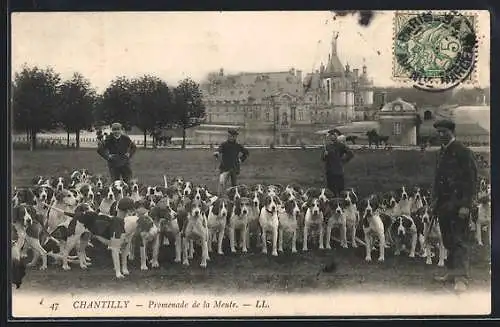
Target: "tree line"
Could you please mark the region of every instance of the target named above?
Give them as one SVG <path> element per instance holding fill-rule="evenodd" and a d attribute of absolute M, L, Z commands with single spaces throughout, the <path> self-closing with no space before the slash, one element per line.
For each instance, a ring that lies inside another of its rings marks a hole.
<path fill-rule="evenodd" d="M 15 74 L 11 90 L 11 102 L 13 117 L 13 126 L 16 131 L 25 131 L 31 149 L 36 149 L 37 134 L 62 128 L 66 131 L 69 146 L 69 135 L 75 133 L 76 147 L 80 147 L 80 132 L 119 121 L 128 131 L 134 125 L 143 132 L 145 145 L 147 135 L 156 135 L 157 131 L 166 128 L 183 128 L 183 148 L 185 147 L 186 129 L 198 125 L 204 120 L 205 110 L 199 85 L 190 78 L 186 78 L 173 87 L 158 77 L 148 74 L 134 78 L 117 76 L 100 95 L 86 77 L 76 71 L 69 80 L 63 80 L 60 74 L 50 67 L 45 68 L 25 66 Z"/>

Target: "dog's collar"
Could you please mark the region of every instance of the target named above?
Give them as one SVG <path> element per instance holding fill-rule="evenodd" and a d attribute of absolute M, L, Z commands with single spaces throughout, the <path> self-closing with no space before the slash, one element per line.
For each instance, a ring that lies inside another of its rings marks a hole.
<path fill-rule="evenodd" d="M 273 212 L 275 211 L 271 211 L 266 208 L 268 207 L 265 208 L 266 212 L 267 212 L 271 214 L 275 213 Z"/>

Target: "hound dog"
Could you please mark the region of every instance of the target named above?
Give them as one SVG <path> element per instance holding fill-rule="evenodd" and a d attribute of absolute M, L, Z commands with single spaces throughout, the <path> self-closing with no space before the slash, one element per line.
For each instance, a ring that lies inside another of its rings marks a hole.
<path fill-rule="evenodd" d="M 31 184 L 35 186 L 37 185 L 41 185 L 45 182 L 46 178 L 45 180 L 44 176 L 38 175 L 36 176 L 34 176 L 31 181 Z"/>
<path fill-rule="evenodd" d="M 112 186 L 113 185 L 110 185 L 107 190 L 106 194 L 103 197 L 101 202 L 99 205 L 99 212 L 108 215 L 110 215 L 112 206 L 116 203 L 118 195 L 119 195 L 120 191 Z"/>
<path fill-rule="evenodd" d="M 149 214 L 152 218 L 159 229 L 159 233 L 155 238 L 153 248 L 153 254 L 151 264 L 153 268 L 159 267 L 158 259 L 161 242 L 161 238 L 172 238 L 175 249 L 175 258 L 173 262 L 180 263 L 182 259 L 181 255 L 182 253 L 182 243 L 181 232 L 177 218 L 177 214 L 171 207 L 167 200 L 160 200 L 156 206 L 151 209 Z"/>
<path fill-rule="evenodd" d="M 264 204 L 260 212 L 259 218 L 259 222 L 261 229 L 261 235 L 262 253 L 267 254 L 267 234 L 271 232 L 272 242 L 272 256 L 277 256 L 278 254 L 277 250 L 278 232 L 279 223 L 278 216 L 278 199 L 276 195 L 267 195 L 264 199 Z"/>
<path fill-rule="evenodd" d="M 180 225 L 182 238 L 182 247 L 183 265 L 189 266 L 189 259 L 192 259 L 194 255 L 194 242 L 196 241 L 201 243 L 202 250 L 200 267 L 205 268 L 207 267 L 207 261 L 210 260 L 208 249 L 208 227 L 207 218 L 205 214 L 206 210 L 205 206 L 202 202 L 188 201 L 178 213 L 178 220 Z"/>
<path fill-rule="evenodd" d="M 344 214 L 344 210 L 345 206 L 344 199 L 336 199 L 332 199 L 329 203 L 330 209 L 326 218 L 326 236 L 325 249 L 331 249 L 331 238 L 332 230 L 340 229 L 341 241 L 341 246 L 347 249 L 346 224 L 346 218 Z"/>
<path fill-rule="evenodd" d="M 40 243 L 41 224 L 38 220 L 37 213 L 33 206 L 21 204 L 12 208 L 12 225 L 17 235 L 18 239 L 15 246 L 21 257 L 21 249 L 25 248 L 33 249 L 35 259 L 37 254 L 42 257 L 42 265 L 39 270 L 47 270 L 47 253 L 43 248 Z M 39 261 L 34 259 L 30 265 L 34 265 L 34 261 Z"/>
<path fill-rule="evenodd" d="M 60 222 L 50 233 L 50 238 L 44 242 L 44 246 L 49 252 L 49 254 L 54 255 L 54 249 L 58 247 L 60 254 L 56 259 L 62 260 L 62 266 L 63 270 L 69 270 L 72 268 L 67 264 L 71 261 L 69 256 L 72 250 L 76 249 L 79 258 L 80 268 L 85 270 L 90 264 L 90 258 L 87 258 L 85 250 L 86 247 L 89 243 L 91 232 L 78 218 L 79 216 L 89 212 L 94 212 L 88 204 L 81 204 L 76 207 L 74 212 L 64 211 L 65 220 Z"/>
<path fill-rule="evenodd" d="M 48 213 L 47 227 L 47 231 L 50 233 L 56 229 L 60 224 L 65 222 L 68 218 L 64 215 L 64 211 L 71 212 L 76 208 L 78 201 L 76 195 L 76 191 L 72 191 L 65 189 L 60 190 L 55 192 L 55 202 L 51 204 L 51 207 Z"/>
<path fill-rule="evenodd" d="M 143 193 L 147 193 L 147 190 L 145 190 L 144 185 L 140 185 L 137 179 L 132 179 L 130 182 L 130 192 L 131 192 L 130 196 L 134 201 L 138 201 L 142 199 L 147 194 L 140 194 Z"/>
<path fill-rule="evenodd" d="M 148 270 L 147 261 L 147 250 L 152 242 L 152 248 L 154 252 L 154 250 L 159 233 L 159 229 L 153 218 L 149 214 L 151 208 L 147 200 L 142 199 L 134 203 L 135 210 L 124 210 L 126 216 L 131 216 L 136 215 L 139 217 L 148 217 L 152 220 L 154 228 L 158 229 L 158 233 L 157 233 L 152 237 L 146 233 L 138 233 L 131 238 L 130 242 L 130 246 L 129 259 L 134 260 L 134 251 L 135 249 L 134 244 L 136 239 L 139 238 L 140 244 L 139 248 L 140 252 L 140 260 L 141 264 L 140 269 L 144 271 Z M 153 261 L 151 259 L 151 264 Z"/>
<path fill-rule="evenodd" d="M 412 204 L 409 196 L 406 190 L 405 186 L 400 187 L 396 192 L 397 210 L 396 208 L 397 215 L 410 215 L 411 213 L 411 206 Z"/>
<path fill-rule="evenodd" d="M 411 192 L 410 199 L 410 211 L 411 213 L 415 212 L 424 206 L 422 198 L 423 197 L 422 190 L 420 187 L 414 187 L 413 191 Z"/>
<path fill-rule="evenodd" d="M 229 219 L 229 201 L 223 198 L 219 198 L 209 207 L 207 215 L 208 237 L 208 251 L 212 253 L 212 246 L 213 242 L 217 241 L 217 253 L 223 256 L 222 245 L 227 223 L 228 223 Z M 195 202 L 201 203 L 201 196 L 199 200 Z"/>
<path fill-rule="evenodd" d="M 111 250 L 111 254 L 116 277 L 120 279 L 129 274 L 127 259 L 130 240 L 136 235 L 148 240 L 154 239 L 158 233 L 158 229 L 151 218 L 146 215 L 133 215 L 122 218 L 115 217 L 102 214 L 92 211 L 88 211 L 83 214 L 75 215 L 75 219 L 77 220 L 91 232 L 94 237 L 107 246 Z"/>
<path fill-rule="evenodd" d="M 71 180 L 68 178 L 60 176 L 51 180 L 51 185 L 55 191 L 61 191 L 65 189 L 69 188 L 70 184 L 71 184 Z"/>
<path fill-rule="evenodd" d="M 182 193 L 185 196 L 190 196 L 193 190 L 193 186 L 192 182 L 188 181 L 186 181 L 183 188 Z"/>
<path fill-rule="evenodd" d="M 439 253 L 439 257 L 437 265 L 440 267 L 444 267 L 444 261 L 447 256 L 447 251 L 443 243 L 442 236 L 440 228 L 438 221 L 434 221 L 431 227 L 431 216 L 428 211 L 427 206 L 422 209 L 422 217 L 421 215 L 424 230 L 424 234 L 426 238 L 423 244 L 423 255 L 426 259 L 426 264 L 431 266 L 432 262 L 433 252 L 432 250 L 434 247 L 438 249 Z"/>
<path fill-rule="evenodd" d="M 349 233 L 351 240 L 351 244 L 353 248 L 357 248 L 356 233 L 360 220 L 359 216 L 359 212 L 357 208 L 358 198 L 356 192 L 352 189 L 341 192 L 344 196 L 344 200 L 342 209 L 346 224 L 345 233 L 342 234 L 343 239 L 343 247 L 346 248 L 348 247 L 347 242 L 347 233 Z"/>
<path fill-rule="evenodd" d="M 256 236 L 256 246 L 258 247 L 262 245 L 260 244 L 261 238 L 261 229 L 259 220 L 261 211 L 264 205 L 264 200 L 265 196 L 264 193 L 259 191 L 260 190 L 256 190 L 252 192 L 251 203 L 249 206 L 250 211 L 247 224 L 247 234 L 246 239 L 247 243 L 246 245 L 247 249 L 251 249 L 250 239 L 254 236 Z"/>
<path fill-rule="evenodd" d="M 278 229 L 279 234 L 278 236 L 279 240 L 278 249 L 279 252 L 283 252 L 284 234 L 285 232 L 291 235 L 291 252 L 296 254 L 297 250 L 297 240 L 298 218 L 301 212 L 299 203 L 297 199 L 293 198 L 290 198 L 284 202 L 284 206 L 279 210 L 278 215 L 279 228 Z"/>
<path fill-rule="evenodd" d="M 95 175 L 97 176 L 93 176 L 91 179 L 92 184 L 94 185 L 97 191 L 103 191 L 107 182 L 107 179 L 101 175 Z"/>
<path fill-rule="evenodd" d="M 26 204 L 36 206 L 37 204 L 37 197 L 34 191 L 30 188 L 18 188 L 20 189 L 15 188 L 13 194 L 12 200 L 12 204 L 13 206 L 17 206 L 21 204 Z"/>
<path fill-rule="evenodd" d="M 401 251 L 404 250 L 409 249 L 409 257 L 414 259 L 417 242 L 417 227 L 412 217 L 405 215 L 401 215 L 396 217 L 390 226 L 391 238 L 395 243 L 395 254 L 396 256 L 400 255 Z"/>
<path fill-rule="evenodd" d="M 240 232 L 240 246 L 242 253 L 247 253 L 248 249 L 247 248 L 248 241 L 247 240 L 248 230 L 248 226 L 251 210 L 250 212 L 249 202 L 250 202 L 248 198 L 240 198 L 235 200 L 234 201 L 229 212 L 229 237 L 231 252 L 234 253 L 236 252 L 236 240 L 235 242 L 236 235 L 236 231 L 239 230 Z"/>
<path fill-rule="evenodd" d="M 379 200 L 376 195 L 372 195 L 362 201 L 360 205 L 360 209 L 362 213 L 361 220 L 365 241 L 366 254 L 365 261 L 370 262 L 372 259 L 371 253 L 372 249 L 372 244 L 374 244 L 375 239 L 378 239 L 379 245 L 379 256 L 378 261 L 382 263 L 385 259 L 385 236 L 384 225 L 378 211 L 380 204 Z"/>
<path fill-rule="evenodd" d="M 318 198 L 311 198 L 304 204 L 306 209 L 304 221 L 303 238 L 303 246 L 302 251 L 308 251 L 308 241 L 310 230 L 313 228 L 319 228 L 319 249 L 324 249 L 324 224 L 325 222 L 324 215 L 327 205 Z"/>
<path fill-rule="evenodd" d="M 231 187 L 227 189 L 226 193 L 228 197 L 231 201 L 234 201 L 243 197 L 247 197 L 248 195 L 248 191 L 246 186 L 244 185 L 236 185 L 238 186 Z"/>
<path fill-rule="evenodd" d="M 480 183 L 480 190 L 477 196 L 477 218 L 475 222 L 475 237 L 478 245 L 483 246 L 482 236 L 482 232 L 486 229 L 488 234 L 488 244 L 491 245 L 491 185 L 487 183 L 485 179 L 482 179 Z"/>
<path fill-rule="evenodd" d="M 79 184 L 76 189 L 78 193 L 79 196 L 81 197 L 80 202 L 84 202 L 93 204 L 94 202 L 95 194 L 92 185 L 89 183 L 85 182 Z"/>

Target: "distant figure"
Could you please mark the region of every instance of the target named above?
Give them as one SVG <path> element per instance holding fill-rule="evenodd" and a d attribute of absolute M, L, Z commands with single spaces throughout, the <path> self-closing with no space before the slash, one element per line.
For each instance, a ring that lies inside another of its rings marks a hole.
<path fill-rule="evenodd" d="M 116 180 L 123 179 L 124 182 L 128 184 L 132 176 L 132 171 L 130 165 L 130 161 L 136 150 L 136 145 L 128 136 L 123 134 L 123 129 L 121 123 L 113 123 L 111 129 L 113 134 L 100 143 L 97 151 L 101 157 L 102 157 L 107 161 L 111 179 Z"/>
<path fill-rule="evenodd" d="M 353 153 L 346 144 L 339 141 L 339 136 L 343 136 L 341 132 L 337 129 L 328 131 L 327 138 L 328 143 L 325 146 L 322 156 L 322 160 L 325 161 L 326 179 L 327 187 L 336 197 L 340 197 L 340 192 L 344 190 L 344 176 L 343 165 L 350 161 L 354 155 Z"/>
<path fill-rule="evenodd" d="M 446 275 L 434 278 L 440 281 L 452 281 L 456 292 L 462 292 L 466 290 L 469 276 L 469 243 L 468 236 L 469 232 L 470 214 L 473 208 L 473 202 L 476 194 L 477 168 L 474 155 L 471 150 L 455 139 L 455 123 L 449 120 L 440 120 L 433 124 L 438 133 L 441 145 L 432 194 L 433 198 L 432 206 L 434 215 L 438 220 L 442 235 L 443 243 L 448 252 L 445 263 L 447 270 Z"/>
<path fill-rule="evenodd" d="M 236 141 L 238 133 L 235 129 L 230 129 L 228 132 L 228 140 L 221 144 L 216 152 L 213 153 L 217 160 L 221 154 L 221 162 L 219 168 L 220 172 L 218 190 L 218 195 L 221 196 L 224 190 L 227 178 L 230 177 L 232 186 L 237 186 L 237 176 L 240 172 L 240 163 L 244 162 L 249 157 L 249 151 L 243 146 Z M 240 159 L 240 154 L 242 155 Z"/>

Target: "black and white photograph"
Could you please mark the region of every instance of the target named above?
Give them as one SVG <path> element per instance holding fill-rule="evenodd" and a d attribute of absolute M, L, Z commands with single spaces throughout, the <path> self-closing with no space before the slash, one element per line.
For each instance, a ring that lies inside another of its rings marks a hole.
<path fill-rule="evenodd" d="M 352 11 L 54 12 L 16 12 L 11 15 L 11 81 L 10 94 L 12 150 L 9 285 L 13 318 L 240 317 L 294 316 L 465 315 L 491 314 L 490 48 L 490 15 L 488 11 Z"/>

